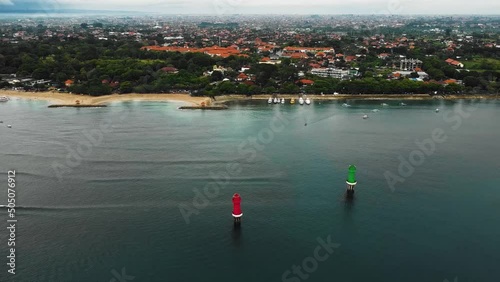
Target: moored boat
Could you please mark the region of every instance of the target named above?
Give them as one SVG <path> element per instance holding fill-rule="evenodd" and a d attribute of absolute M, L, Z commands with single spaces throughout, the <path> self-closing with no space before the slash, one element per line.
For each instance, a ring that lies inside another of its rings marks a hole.
<path fill-rule="evenodd" d="M 4 96 L 0 96 L 0 102 L 8 102 L 10 99 L 8 97 Z"/>
<path fill-rule="evenodd" d="M 290 104 L 295 104 L 295 100 L 293 97 L 290 101 Z"/>
<path fill-rule="evenodd" d="M 268 104 L 272 104 L 273 103 L 273 99 L 271 96 L 268 100 Z"/>
<path fill-rule="evenodd" d="M 281 104 L 285 104 L 285 99 L 283 97 L 281 100 Z"/>
<path fill-rule="evenodd" d="M 306 98 L 305 101 L 306 104 L 309 105 L 311 104 L 311 102 L 310 98 Z"/>
<path fill-rule="evenodd" d="M 304 100 L 301 96 L 299 99 L 299 104 L 302 105 L 304 104 Z"/>

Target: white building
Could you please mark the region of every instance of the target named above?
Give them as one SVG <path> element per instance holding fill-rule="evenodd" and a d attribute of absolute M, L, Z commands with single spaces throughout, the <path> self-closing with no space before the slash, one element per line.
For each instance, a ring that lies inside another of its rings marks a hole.
<path fill-rule="evenodd" d="M 411 71 L 415 69 L 416 68 L 421 68 L 422 66 L 422 61 L 417 59 L 404 59 L 400 61 L 400 70 L 409 70 Z"/>
<path fill-rule="evenodd" d="M 180 41 L 178 40 L 183 41 L 184 39 L 184 37 L 182 36 L 168 36 L 163 38 L 165 39 L 163 40 L 168 41 Z"/>
<path fill-rule="evenodd" d="M 321 77 L 331 77 L 339 79 L 349 79 L 351 75 L 350 71 L 349 70 L 345 70 L 334 68 L 314 68 L 311 70 L 311 74 L 320 76 Z"/>

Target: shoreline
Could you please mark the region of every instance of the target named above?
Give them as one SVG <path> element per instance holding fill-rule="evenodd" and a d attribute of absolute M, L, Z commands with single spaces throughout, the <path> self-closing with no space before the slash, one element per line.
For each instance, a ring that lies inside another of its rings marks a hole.
<path fill-rule="evenodd" d="M 209 97 L 194 97 L 187 94 L 161 94 L 157 93 L 147 94 L 139 94 L 135 93 L 127 94 L 116 94 L 101 96 L 95 96 L 53 92 L 27 92 L 8 90 L 0 90 L 0 96 L 5 96 L 29 100 L 47 101 L 53 104 L 72 106 L 76 105 L 77 99 L 82 106 L 96 106 L 105 105 L 113 102 L 136 101 L 141 101 L 164 102 L 169 101 L 186 103 L 190 106 L 200 107 L 203 103 L 207 106 L 211 106 L 224 105 L 230 102 L 237 101 L 268 100 L 272 95 L 261 94 L 249 96 L 243 95 L 228 95 L 216 96 L 216 100 L 212 101 Z M 416 100 L 450 100 L 473 99 L 500 99 L 499 95 L 461 95 L 431 96 L 427 94 L 416 94 L 412 95 L 398 94 L 389 95 L 385 94 L 333 95 L 305 95 L 313 100 Z M 299 94 L 280 94 L 276 97 L 283 98 L 288 100 L 293 98 L 298 99 Z"/>
<path fill-rule="evenodd" d="M 411 95 L 401 94 L 369 94 L 347 95 L 341 95 L 343 94 L 335 95 L 331 94 L 329 95 L 303 95 L 315 100 L 329 100 L 333 101 L 340 100 L 354 100 L 381 101 L 385 100 L 389 101 L 394 100 L 420 101 L 433 100 L 461 100 L 484 99 L 500 99 L 500 96 L 496 95 L 452 95 L 440 96 L 442 95 L 431 96 L 427 94 L 415 94 Z M 220 104 L 224 104 L 235 101 L 268 100 L 272 95 L 259 94 L 248 97 L 244 95 L 225 95 L 216 97 L 217 100 L 212 103 L 215 105 Z M 297 100 L 299 96 L 298 94 L 280 94 L 275 97 L 283 98 L 287 100 L 294 98 Z"/>
<path fill-rule="evenodd" d="M 28 100 L 47 101 L 53 104 L 72 106 L 76 105 L 76 101 L 78 100 L 80 105 L 87 106 L 96 106 L 108 104 L 113 102 L 136 101 L 166 102 L 169 101 L 186 103 L 191 106 L 200 106 L 202 102 L 210 104 L 210 98 L 206 97 L 193 97 L 188 94 L 139 94 L 135 93 L 127 94 L 116 94 L 101 96 L 93 96 L 77 94 L 62 93 L 46 91 L 47 92 L 27 92 L 7 90 L 0 90 L 0 96 L 7 96 L 12 98 L 16 98 Z"/>

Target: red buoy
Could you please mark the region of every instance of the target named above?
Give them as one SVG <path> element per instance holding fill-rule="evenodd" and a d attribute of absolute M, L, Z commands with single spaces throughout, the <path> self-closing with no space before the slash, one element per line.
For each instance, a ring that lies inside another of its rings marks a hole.
<path fill-rule="evenodd" d="M 241 199 L 240 195 L 236 193 L 237 194 L 234 194 L 232 199 L 233 205 L 233 211 L 232 213 L 233 217 L 241 217 L 243 214 L 241 208 Z"/>
<path fill-rule="evenodd" d="M 237 193 L 236 192 L 233 196 L 232 200 L 233 204 L 233 208 L 232 215 L 234 219 L 234 223 L 236 224 L 240 224 L 241 222 L 241 218 L 243 214 L 241 208 L 241 198 L 239 194 Z"/>

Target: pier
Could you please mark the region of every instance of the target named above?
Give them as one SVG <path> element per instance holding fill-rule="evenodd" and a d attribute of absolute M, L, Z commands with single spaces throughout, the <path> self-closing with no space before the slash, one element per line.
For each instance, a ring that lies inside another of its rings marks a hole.
<path fill-rule="evenodd" d="M 228 109 L 228 106 L 224 105 L 214 106 L 205 106 L 201 105 L 203 106 L 183 106 L 179 107 L 179 109 L 184 110 L 224 110 Z"/>
<path fill-rule="evenodd" d="M 49 105 L 48 108 L 103 108 L 108 106 L 106 105 L 90 105 L 72 104 L 56 104 L 52 105 Z"/>

